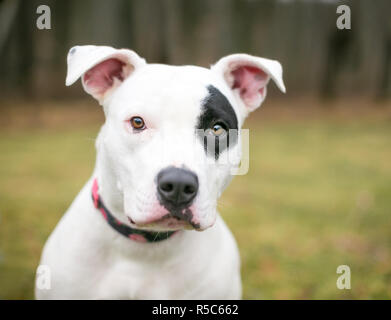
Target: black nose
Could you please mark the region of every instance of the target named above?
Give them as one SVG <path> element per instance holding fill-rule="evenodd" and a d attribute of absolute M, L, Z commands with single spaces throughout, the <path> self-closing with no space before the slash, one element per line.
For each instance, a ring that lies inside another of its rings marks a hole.
<path fill-rule="evenodd" d="M 196 195 L 198 191 L 198 179 L 196 175 L 192 172 L 188 170 L 173 167 L 169 167 L 159 172 L 157 179 L 157 184 L 158 192 L 161 201 L 163 205 L 176 208 L 181 207 L 185 207 L 189 205 Z"/>

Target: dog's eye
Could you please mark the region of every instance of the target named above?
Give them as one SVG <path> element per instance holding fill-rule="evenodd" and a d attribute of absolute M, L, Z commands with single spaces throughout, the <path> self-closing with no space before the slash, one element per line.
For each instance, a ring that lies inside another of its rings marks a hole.
<path fill-rule="evenodd" d="M 140 117 L 134 117 L 130 119 L 130 123 L 133 128 L 137 130 L 141 130 L 145 129 L 145 125 L 144 120 Z"/>
<path fill-rule="evenodd" d="M 212 127 L 212 131 L 215 136 L 220 136 L 226 133 L 227 129 L 226 131 L 226 126 L 223 124 L 219 122 L 215 123 Z"/>

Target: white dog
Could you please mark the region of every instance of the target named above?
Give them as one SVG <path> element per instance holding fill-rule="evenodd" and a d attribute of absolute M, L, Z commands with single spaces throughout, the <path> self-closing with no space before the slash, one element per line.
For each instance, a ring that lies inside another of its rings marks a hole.
<path fill-rule="evenodd" d="M 266 96 L 266 87 L 270 78 L 285 92 L 281 65 L 275 61 L 243 54 L 235 54 L 224 57 L 209 69 L 193 66 L 172 66 L 157 64 L 148 64 L 133 51 L 102 46 L 75 46 L 68 53 L 68 70 L 66 85 L 71 85 L 81 77 L 84 89 L 102 104 L 106 119 L 96 140 L 97 158 L 93 175 L 80 192 L 47 241 L 40 261 L 50 272 L 50 288 L 36 286 L 36 298 L 42 299 L 241 299 L 240 258 L 235 240 L 216 210 L 217 200 L 228 183 L 241 158 L 240 129 L 246 116 L 261 105 Z"/>

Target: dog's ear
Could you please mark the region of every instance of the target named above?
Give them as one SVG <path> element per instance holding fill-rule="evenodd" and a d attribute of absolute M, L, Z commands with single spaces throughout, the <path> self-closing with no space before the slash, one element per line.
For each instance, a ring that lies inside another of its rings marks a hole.
<path fill-rule="evenodd" d="M 274 81 L 280 90 L 285 93 L 285 87 L 283 81 L 281 64 L 277 61 L 253 56 L 245 54 L 233 54 L 222 58 L 214 65 L 211 68 L 211 70 L 218 73 L 224 80 L 233 92 L 235 97 L 245 108 L 245 114 L 258 108 L 262 103 L 266 96 L 267 85 L 271 77 Z"/>
<path fill-rule="evenodd" d="M 67 59 L 68 68 L 66 80 L 66 85 L 70 86 L 81 77 L 83 86 L 86 92 L 90 94 L 102 104 L 105 98 L 138 68 L 146 64 L 145 60 L 141 58 L 133 51 L 126 49 L 117 49 L 106 46 L 97 46 L 88 45 L 84 46 L 75 46 L 71 48 L 68 54 Z"/>

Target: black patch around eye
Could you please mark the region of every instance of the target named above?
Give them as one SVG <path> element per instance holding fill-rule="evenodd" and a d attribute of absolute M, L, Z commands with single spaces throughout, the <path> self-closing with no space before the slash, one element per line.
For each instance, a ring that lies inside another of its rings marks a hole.
<path fill-rule="evenodd" d="M 238 121 L 235 112 L 227 98 L 215 87 L 212 85 L 207 86 L 208 94 L 202 102 L 202 109 L 201 114 L 198 120 L 197 129 L 200 129 L 204 130 L 205 134 L 200 136 L 204 144 L 205 153 L 206 152 L 211 155 L 214 155 L 216 160 L 217 160 L 220 154 L 228 147 L 236 144 L 238 135 Z M 215 139 L 215 150 L 208 150 L 207 145 L 208 134 L 206 130 L 211 129 L 215 123 L 223 124 L 223 128 L 227 130 L 226 134 L 219 136 L 210 136 Z"/>

